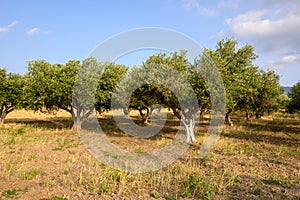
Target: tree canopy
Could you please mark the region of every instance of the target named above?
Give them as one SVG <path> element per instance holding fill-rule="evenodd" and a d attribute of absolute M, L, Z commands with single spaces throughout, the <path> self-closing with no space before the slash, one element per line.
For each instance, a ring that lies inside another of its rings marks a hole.
<path fill-rule="evenodd" d="M 7 115 L 15 109 L 20 107 L 21 105 L 23 94 L 23 80 L 21 76 L 21 75 L 13 73 L 7 73 L 6 69 L 1 69 L 0 67 L 0 124 L 3 124 L 5 119 Z"/>
<path fill-rule="evenodd" d="M 300 110 L 300 81 L 299 81 L 294 85 L 293 85 L 288 95 L 290 98 L 290 103 L 289 101 L 288 108 L 289 112 L 294 113 Z"/>
<path fill-rule="evenodd" d="M 232 39 L 228 39 L 219 41 L 215 50 L 205 49 L 206 52 L 210 55 L 212 59 L 218 67 L 223 79 L 227 96 L 226 101 L 227 113 L 226 120 L 229 125 L 233 125 L 230 119 L 230 113 L 235 110 L 245 111 L 247 118 L 255 115 L 259 117 L 266 113 L 270 113 L 277 110 L 280 106 L 280 95 L 283 93 L 279 83 L 279 77 L 271 70 L 265 71 L 261 70 L 253 63 L 258 56 L 255 54 L 253 45 L 248 44 L 238 48 L 238 44 L 236 40 Z"/>

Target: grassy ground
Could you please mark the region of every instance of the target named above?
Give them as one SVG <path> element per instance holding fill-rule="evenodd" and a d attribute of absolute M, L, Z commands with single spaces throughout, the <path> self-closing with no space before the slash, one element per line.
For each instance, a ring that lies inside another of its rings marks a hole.
<path fill-rule="evenodd" d="M 66 113 L 60 112 L 55 116 L 22 111 L 12 112 L 4 126 L 0 127 L 0 199 L 49 199 L 53 200 L 72 199 L 300 199 L 300 119 L 281 115 L 265 118 L 247 123 L 239 118 L 235 118 L 236 126 L 225 128 L 213 152 L 203 159 L 198 158 L 199 148 L 192 145 L 187 152 L 177 161 L 165 168 L 157 171 L 140 174 L 133 174 L 120 172 L 103 165 L 91 156 L 83 146 L 78 138 L 77 133 L 69 129 L 71 121 Z M 151 139 L 139 139 L 122 134 L 110 118 L 101 118 L 100 123 L 108 133 L 108 138 L 115 144 L 132 152 L 143 152 L 151 149 L 160 148 L 170 141 L 178 126 L 178 121 L 170 120 L 164 128 L 163 133 Z M 203 140 L 209 121 L 201 121 L 197 136 L 200 145 Z"/>

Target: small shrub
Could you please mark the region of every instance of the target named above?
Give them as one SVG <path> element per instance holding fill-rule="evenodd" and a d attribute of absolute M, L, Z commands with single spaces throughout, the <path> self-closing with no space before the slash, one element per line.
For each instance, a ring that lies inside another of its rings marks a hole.
<path fill-rule="evenodd" d="M 2 197 L 11 198 L 13 198 L 13 196 L 16 196 L 20 193 L 24 193 L 28 191 L 28 188 L 27 187 L 23 189 L 16 189 L 16 188 L 5 190 L 2 192 Z"/>
<path fill-rule="evenodd" d="M 153 190 L 150 194 L 150 196 L 156 199 L 160 198 L 160 194 L 158 192 L 154 191 Z"/>

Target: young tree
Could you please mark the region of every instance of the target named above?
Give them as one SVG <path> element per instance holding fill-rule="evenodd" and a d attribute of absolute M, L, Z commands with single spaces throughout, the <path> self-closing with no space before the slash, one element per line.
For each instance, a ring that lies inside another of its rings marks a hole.
<path fill-rule="evenodd" d="M 300 81 L 299 81 L 294 85 L 293 85 L 291 89 L 289 94 L 288 95 L 290 98 L 291 99 L 288 105 L 288 110 L 290 113 L 294 113 L 300 110 Z"/>
<path fill-rule="evenodd" d="M 15 109 L 21 106 L 22 97 L 23 93 L 23 80 L 21 76 L 21 75 L 13 73 L 7 73 L 6 69 L 4 69 L 0 68 L 0 124 L 3 124 L 5 119 L 7 115 Z"/>

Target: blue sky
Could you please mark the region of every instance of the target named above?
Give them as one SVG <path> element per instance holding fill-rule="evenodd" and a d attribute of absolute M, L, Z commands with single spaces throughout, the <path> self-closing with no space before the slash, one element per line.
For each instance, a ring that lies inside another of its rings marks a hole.
<path fill-rule="evenodd" d="M 259 57 L 255 63 L 263 69 L 274 69 L 280 76 L 280 83 L 285 86 L 290 86 L 300 80 L 300 0 L 255 0 L 251 1 L 241 0 L 150 0 L 134 0 L 121 1 L 113 0 L 107 1 L 59 0 L 38 1 L 28 0 L 24 1 L 16 0 L 0 0 L 0 67 L 6 67 L 8 71 L 22 73 L 26 72 L 27 62 L 31 60 L 44 59 L 53 63 L 64 63 L 71 59 L 85 59 L 95 47 L 108 38 L 121 32 L 133 29 L 147 27 L 157 27 L 171 29 L 183 33 L 197 41 L 200 45 L 210 48 L 214 48 L 218 40 L 228 37 L 233 37 L 237 39 L 240 45 L 251 43 Z M 149 51 L 144 54 L 140 52 L 121 59 L 128 65 L 138 64 L 146 55 L 153 52 Z"/>

